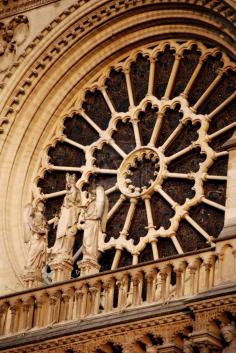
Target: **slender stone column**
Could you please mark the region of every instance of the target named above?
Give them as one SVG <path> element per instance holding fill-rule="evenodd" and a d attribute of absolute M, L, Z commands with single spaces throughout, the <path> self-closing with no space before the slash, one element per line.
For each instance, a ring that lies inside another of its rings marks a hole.
<path fill-rule="evenodd" d="M 228 165 L 227 184 L 226 197 L 226 201 L 225 220 L 223 229 L 219 236 L 218 240 L 222 240 L 231 237 L 236 237 L 236 131 L 232 136 L 223 146 L 227 150 L 229 154 Z"/>

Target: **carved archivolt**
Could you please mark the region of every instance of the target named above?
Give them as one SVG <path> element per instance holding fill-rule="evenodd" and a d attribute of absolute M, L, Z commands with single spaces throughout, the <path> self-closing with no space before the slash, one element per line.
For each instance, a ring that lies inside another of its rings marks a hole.
<path fill-rule="evenodd" d="M 151 245 L 153 258 L 157 260 L 160 256 L 159 243 L 163 238 L 171 241 L 174 253 L 181 254 L 186 251 L 183 235 L 177 235 L 181 222 L 190 226 L 205 242 L 205 246 L 214 245 L 214 235 L 206 231 L 203 224 L 191 212 L 200 204 L 223 213 L 225 209 L 223 198 L 216 201 L 218 196 L 222 194 L 227 177 L 219 168 L 212 172 L 214 164 L 227 157 L 228 153 L 220 145 L 235 128 L 236 122 L 230 118 L 220 125 L 214 125 L 220 113 L 232 103 L 236 96 L 233 86 L 235 66 L 226 55 L 214 48 L 210 49 L 198 42 L 163 41 L 153 48 L 147 46 L 136 50 L 118 62 L 114 62 L 84 89 L 79 92 L 69 109 L 65 111 L 44 150 L 39 170 L 34 180 L 33 194 L 34 202 L 39 199 L 52 202 L 65 195 L 66 190 L 56 188 L 55 184 L 50 186 L 51 176 L 71 172 L 77 172 L 77 187 L 82 191 L 94 176 L 106 189 L 106 195 L 113 200 L 106 220 L 107 228 L 100 237 L 99 250 L 103 252 L 115 248 L 115 253 L 112 268 L 117 268 L 123 249 L 132 255 L 132 263 L 136 264 L 140 255 L 147 245 Z M 141 221 L 146 229 L 142 235 L 138 233 L 131 237 L 131 231 L 138 207 L 143 207 L 146 216 Z M 155 208 L 156 198 L 163 200 L 172 210 L 168 225 L 154 219 L 164 217 L 161 209 Z M 184 86 L 180 84 L 179 78 L 188 55 L 193 52 L 197 54 L 187 75 Z M 143 63 L 143 81 L 140 87 L 135 86 L 135 67 L 140 59 Z M 207 67 L 211 67 L 207 84 L 199 86 L 201 75 Z M 179 199 L 174 190 L 182 181 L 190 185 L 179 189 L 183 197 Z M 225 81 L 228 86 L 227 91 L 215 100 L 214 96 L 223 86 Z M 109 222 L 120 222 L 121 227 L 108 232 Z M 214 190 L 205 190 L 207 181 L 217 182 Z M 192 154 L 193 161 L 198 160 L 198 164 L 185 165 L 187 157 Z M 126 217 L 120 218 L 119 213 L 126 205 Z M 66 159 L 72 145 L 75 157 Z M 172 180 L 177 182 L 168 187 Z M 162 74 L 169 77 L 163 79 Z M 52 217 L 48 223 L 54 222 Z M 202 215 L 206 211 L 199 211 Z"/>

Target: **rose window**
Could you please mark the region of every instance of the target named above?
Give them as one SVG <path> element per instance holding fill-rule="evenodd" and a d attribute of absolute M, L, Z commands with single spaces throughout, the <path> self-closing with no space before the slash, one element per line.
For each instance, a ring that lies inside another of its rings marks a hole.
<path fill-rule="evenodd" d="M 198 42 L 171 42 L 162 42 L 155 46 L 141 48 L 125 56 L 118 62 L 114 62 L 81 91 L 60 120 L 45 150 L 39 171 L 35 180 L 34 197 L 45 199 L 47 217 L 51 228 L 49 234 L 48 245 L 52 246 L 55 240 L 55 230 L 51 222 L 59 210 L 65 194 L 66 173 L 75 173 L 79 190 L 85 190 L 93 179 L 104 188 L 109 201 L 109 210 L 107 215 L 105 231 L 99 240 L 101 270 L 111 269 L 180 254 L 214 246 L 214 242 L 221 231 L 224 223 L 228 154 L 223 145 L 233 134 L 236 125 L 235 116 L 235 88 L 236 78 L 234 65 L 225 54 L 214 48 L 209 48 Z M 83 234 L 79 229 L 74 246 L 74 254 L 79 249 L 82 243 Z"/>

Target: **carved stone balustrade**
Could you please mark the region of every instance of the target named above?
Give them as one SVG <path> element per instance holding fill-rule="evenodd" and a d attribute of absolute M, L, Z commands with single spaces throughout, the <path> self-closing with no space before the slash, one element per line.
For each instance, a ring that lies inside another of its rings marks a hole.
<path fill-rule="evenodd" d="M 0 298 L 0 328 L 1 336 L 11 335 L 30 330 L 44 327 L 62 322 L 78 321 L 95 316 L 118 312 L 130 311 L 134 308 L 156 304 L 161 306 L 181 300 L 185 300 L 201 293 L 206 293 L 225 284 L 224 278 L 228 278 L 225 273 L 229 259 L 234 259 L 235 247 L 234 240 L 230 241 L 226 245 L 225 241 L 217 243 L 217 249 L 211 249 L 193 254 L 185 255 L 151 262 L 141 265 L 131 266 L 125 269 L 115 270 L 89 276 L 84 276 L 80 278 L 39 288 L 27 290 Z M 235 273 L 232 269 L 231 282 L 235 282 Z"/>

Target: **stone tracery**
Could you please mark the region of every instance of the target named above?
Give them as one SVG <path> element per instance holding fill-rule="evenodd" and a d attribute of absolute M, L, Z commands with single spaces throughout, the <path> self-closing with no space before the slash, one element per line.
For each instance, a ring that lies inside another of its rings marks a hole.
<path fill-rule="evenodd" d="M 132 255 L 132 264 L 138 263 L 139 254 L 151 243 L 154 260 L 160 257 L 162 239 L 170 239 L 174 247 L 174 252 L 179 254 L 191 250 L 186 247 L 183 236 L 186 226 L 196 239 L 194 250 L 214 244 L 213 234 L 205 229 L 205 208 L 221 213 L 221 224 L 223 219 L 226 175 L 220 175 L 210 172 L 215 163 L 225 158 L 226 164 L 228 152 L 218 148 L 214 141 L 224 142 L 231 134 L 236 125 L 231 117 L 226 125 L 212 130 L 212 122 L 233 100 L 235 96 L 233 86 L 221 100 L 211 103 L 212 111 L 207 115 L 196 113 L 218 87 L 229 70 L 235 70 L 234 66 L 227 57 L 216 49 L 208 49 L 198 42 L 180 43 L 166 40 L 153 49 L 146 47 L 133 52 L 130 56 L 108 69 L 93 82 L 89 88 L 80 93 L 70 111 L 64 114 L 64 125 L 60 124 L 54 134 L 52 145 L 55 152 L 60 141 L 61 149 L 60 158 L 53 158 L 53 149 L 49 149 L 50 159 L 46 154 L 42 160 L 42 167 L 36 180 L 47 170 L 51 173 L 76 172 L 78 178 L 77 187 L 82 189 L 92 175 L 96 174 L 99 182 L 105 187 L 108 198 L 116 197 L 109 211 L 107 219 L 108 231 L 100 240 L 99 250 L 103 252 L 114 247 L 117 251 L 111 268 L 117 268 L 121 253 L 124 248 Z M 132 76 L 132 66 L 140 57 L 149 62 L 147 92 L 135 89 L 136 82 Z M 194 64 L 185 86 L 176 86 L 178 79 L 178 71 L 185 54 L 195 49 L 198 59 Z M 44 183 L 43 179 L 38 183 L 42 190 L 35 185 L 34 198 L 54 199 L 66 193 L 62 188 L 42 195 Z M 144 209 L 141 216 L 147 230 L 135 235 L 138 241 L 131 237 L 132 224 L 140 207 Z M 166 214 L 156 209 L 153 202 L 155 196 L 167 204 L 173 213 L 164 227 L 160 220 Z M 121 209 L 127 212 L 121 216 L 122 228 L 109 236 L 109 224 Z M 198 76 L 208 65 L 208 60 L 215 63 L 211 77 L 204 77 L 204 83 L 200 87 Z M 75 134 L 76 122 L 81 126 L 85 123 L 91 130 L 85 142 L 78 128 Z M 163 69 L 166 76 L 159 76 L 159 70 Z M 215 183 L 213 189 L 208 187 L 211 183 Z M 66 147 L 69 153 L 63 156 Z M 193 95 L 195 88 L 199 93 Z M 73 121 L 74 131 L 70 126 Z"/>

